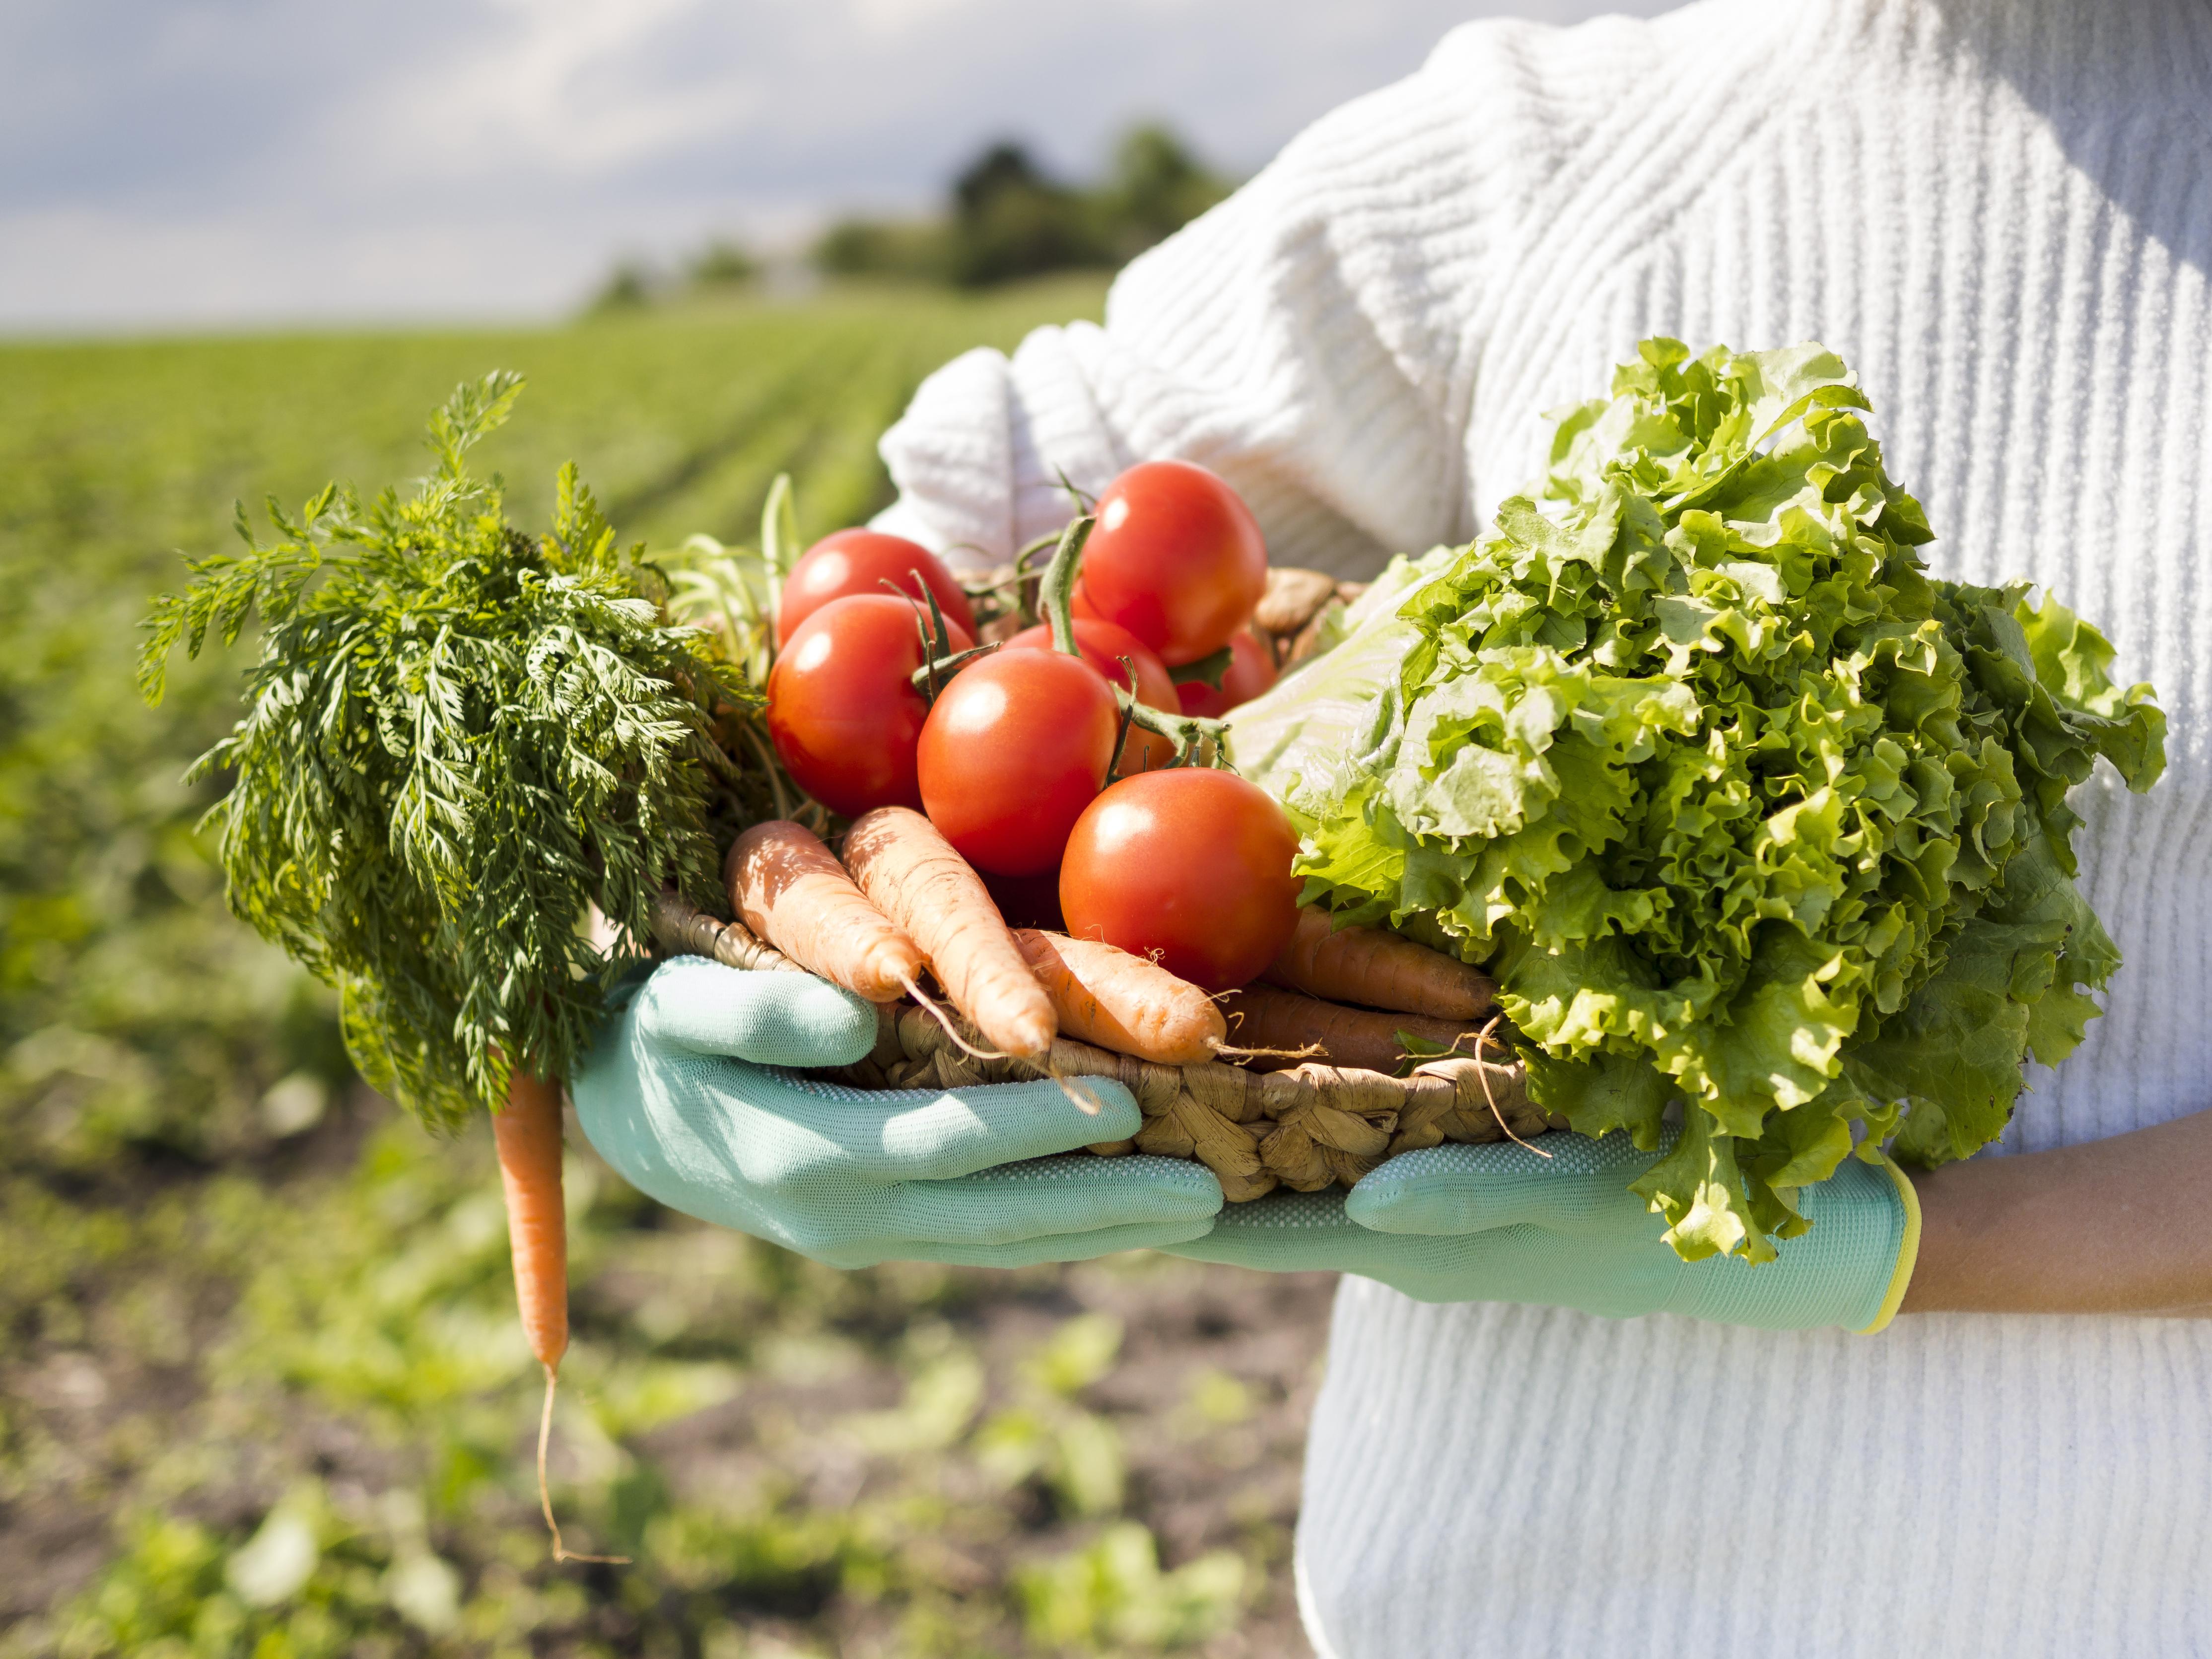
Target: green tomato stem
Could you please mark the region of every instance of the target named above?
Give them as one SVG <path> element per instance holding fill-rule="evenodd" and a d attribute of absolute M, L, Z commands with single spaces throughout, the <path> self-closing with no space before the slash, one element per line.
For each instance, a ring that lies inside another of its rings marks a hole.
<path fill-rule="evenodd" d="M 1116 685 L 1115 697 L 1124 714 L 1123 736 L 1131 724 L 1166 738 L 1176 748 L 1170 767 L 1204 764 L 1220 769 L 1235 771 L 1228 756 L 1225 722 L 1186 714 L 1170 714 L 1137 702 L 1127 690 Z"/>
<path fill-rule="evenodd" d="M 915 690 L 933 703 L 940 689 L 939 679 L 948 679 L 972 659 L 997 652 L 1001 642 L 992 641 L 953 653 L 930 657 L 908 677 Z"/>
<path fill-rule="evenodd" d="M 763 508 L 761 541 L 769 592 L 769 635 L 772 656 L 775 633 L 780 623 L 781 593 L 787 578 L 799 556 L 793 486 L 789 473 L 782 471 L 773 481 Z"/>
<path fill-rule="evenodd" d="M 1081 655 L 1072 628 L 1072 599 L 1080 574 L 1082 551 L 1096 520 L 1087 514 L 1071 520 L 1060 538 L 1054 555 L 1041 580 L 1038 607 L 1051 627 L 1055 649 L 1073 655 Z"/>

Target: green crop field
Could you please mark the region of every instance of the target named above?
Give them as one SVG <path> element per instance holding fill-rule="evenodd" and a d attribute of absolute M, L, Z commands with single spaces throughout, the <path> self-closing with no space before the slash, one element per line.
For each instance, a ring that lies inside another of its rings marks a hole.
<path fill-rule="evenodd" d="M 422 471 L 422 420 L 457 380 L 507 366 L 531 380 L 514 423 L 489 447 L 524 524 L 544 521 L 558 462 L 574 457 L 625 535 L 665 545 L 694 531 L 750 541 L 769 479 L 790 469 L 808 534 L 856 520 L 888 499 L 873 441 L 929 369 L 959 350 L 1099 307 L 1100 286 L 1082 282 L 964 299 L 916 292 L 665 310 L 557 329 L 0 346 L 0 1655 L 653 1655 L 1291 1654 L 1302 1651 L 1287 1585 L 1298 1442 L 1316 1370 L 1327 1281 L 1253 1279 L 1152 1255 L 999 1275 L 907 1264 L 846 1274 L 659 1211 L 571 1140 L 569 1179 L 576 1334 L 556 1423 L 555 1493 L 579 1547 L 632 1554 L 628 1568 L 550 1565 L 529 1472 L 539 1382 L 516 1325 L 488 1133 L 436 1142 L 352 1079 L 326 996 L 228 916 L 196 819 L 213 795 L 179 777 L 231 719 L 241 650 L 184 668 L 159 711 L 138 703 L 130 671 L 147 598 L 228 538 L 234 500 L 300 499 L 332 476 L 374 489 Z"/>

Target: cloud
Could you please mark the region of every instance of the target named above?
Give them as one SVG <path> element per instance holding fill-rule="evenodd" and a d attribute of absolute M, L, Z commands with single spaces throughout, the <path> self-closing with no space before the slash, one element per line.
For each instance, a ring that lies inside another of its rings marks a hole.
<path fill-rule="evenodd" d="M 388 117 L 393 140 L 378 151 L 380 162 L 441 177 L 496 175 L 513 169 L 569 178 L 604 176 L 738 131 L 769 113 L 769 89 L 741 57 L 696 55 L 686 48 L 724 43 L 698 40 L 714 12 L 696 0 L 506 0 L 488 9 L 505 24 L 473 51 L 418 68 L 404 65 L 356 98 L 355 123 Z M 684 73 L 686 62 L 729 65 L 702 76 Z"/>
<path fill-rule="evenodd" d="M 1088 172 L 1118 130 L 1140 117 L 1167 118 L 1221 166 L 1250 172 L 1303 125 L 1338 102 L 1410 71 L 1446 29 L 1471 15 L 1506 10 L 1567 22 L 1607 8 L 1601 0 L 1096 0 L 1082 5 L 1000 0 L 384 0 L 374 6 L 332 6 L 321 0 L 15 0 L 0 9 L 0 327 L 74 328 L 219 320 L 548 313 L 576 302 L 620 252 L 678 252 L 719 232 L 787 238 L 840 208 L 919 206 L 986 140 L 1018 135 L 1063 169 Z"/>

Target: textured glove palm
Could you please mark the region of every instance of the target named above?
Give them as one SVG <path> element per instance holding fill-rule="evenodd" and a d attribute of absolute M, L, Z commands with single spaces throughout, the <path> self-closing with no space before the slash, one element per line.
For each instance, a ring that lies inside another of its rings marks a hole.
<path fill-rule="evenodd" d="M 1814 1224 L 1806 1235 L 1780 1243 L 1778 1260 L 1756 1267 L 1731 1257 L 1686 1264 L 1661 1238 L 1665 1225 L 1626 1187 L 1654 1158 L 1617 1133 L 1598 1140 L 1561 1135 L 1546 1140 L 1547 1158 L 1514 1145 L 1447 1146 L 1403 1154 L 1382 1164 L 1347 1193 L 1285 1194 L 1224 1209 L 1206 1237 L 1171 1248 L 1175 1254 L 1275 1271 L 1331 1268 L 1377 1279 L 1422 1301 L 1495 1301 L 1564 1306 L 1611 1317 L 1668 1312 L 1725 1323 L 1769 1328 L 1878 1328 L 1893 1311 L 1917 1252 L 1917 1209 L 1910 1188 L 1892 1168 L 1850 1161 L 1827 1181 L 1803 1191 L 1801 1200 Z"/>
<path fill-rule="evenodd" d="M 596 1150 L 635 1186 L 670 1207 L 777 1243 L 835 1267 L 856 1267 L 896 1258 L 1006 1267 L 1169 1244 L 1202 1235 L 1222 1201 L 1218 1182 L 1200 1166 L 1159 1158 L 1051 1157 L 1136 1133 L 1141 1116 L 1126 1088 L 1101 1079 L 1085 1083 L 1100 1110 L 1086 1116 L 1052 1083 L 1004 1085 L 945 1093 L 874 1094 L 793 1078 L 766 1068 L 848 1064 L 867 1054 L 877 1030 L 873 1009 L 834 985 L 799 974 L 740 972 L 700 958 L 678 958 L 659 966 L 607 1024 L 571 1084 L 581 1128 Z"/>

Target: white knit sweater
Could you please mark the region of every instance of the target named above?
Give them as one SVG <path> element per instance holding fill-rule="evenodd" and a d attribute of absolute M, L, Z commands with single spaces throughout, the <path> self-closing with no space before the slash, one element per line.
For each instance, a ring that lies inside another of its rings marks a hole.
<path fill-rule="evenodd" d="M 1094 489 L 1135 459 L 1182 454 L 1214 465 L 1253 502 L 1277 560 L 1363 574 L 1389 551 L 1468 538 L 1494 503 L 1540 471 L 1546 410 L 1592 395 L 1644 335 L 1759 349 L 1814 337 L 1841 351 L 1870 394 L 1893 473 L 1927 506 L 1939 572 L 1978 581 L 2037 578 L 2107 630 L 2123 680 L 2152 679 L 2172 722 L 2168 774 L 2148 798 L 2129 797 L 2106 774 L 2081 791 L 2084 885 L 2127 957 L 2106 1016 L 2061 1073 L 2033 1075 L 2004 1146 L 2039 1150 L 2124 1132 L 2212 1105 L 2212 0 L 1709 0 L 1650 23 L 1606 19 L 1567 32 L 1498 21 L 1455 31 L 1419 73 L 1325 118 L 1228 203 L 1132 266 L 1115 286 L 1105 325 L 1039 331 L 1011 359 L 971 352 L 927 382 L 883 449 L 902 496 L 884 520 L 931 542 L 1005 551 L 1063 516 L 1055 470 Z M 2212 1655 L 2212 1322 L 1908 1316 L 1880 1337 L 1761 1332 L 1497 1305 L 1429 1307 L 1346 1279 L 1311 1434 L 1297 1571 L 1316 1647 L 1341 1659 L 1506 1655 Z"/>

